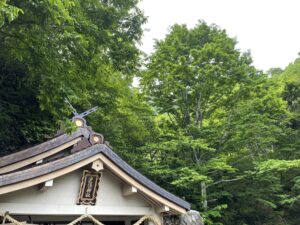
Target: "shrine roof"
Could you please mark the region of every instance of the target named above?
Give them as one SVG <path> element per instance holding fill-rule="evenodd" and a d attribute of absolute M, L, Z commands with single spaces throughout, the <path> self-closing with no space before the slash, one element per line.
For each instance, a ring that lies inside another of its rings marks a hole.
<path fill-rule="evenodd" d="M 190 204 L 186 201 L 167 191 L 153 182 L 133 168 L 117 155 L 111 148 L 109 144 L 105 143 L 102 135 L 94 132 L 90 128 L 83 126 L 71 134 L 62 134 L 41 144 L 13 154 L 5 156 L 0 158 L 0 195 L 1 193 L 1 188 L 9 187 L 9 186 L 23 182 L 62 170 L 62 169 L 70 167 L 96 156 L 102 155 L 115 165 L 122 171 L 139 183 L 165 199 L 186 210 L 190 210 Z M 42 163 L 37 164 L 38 160 Z"/>

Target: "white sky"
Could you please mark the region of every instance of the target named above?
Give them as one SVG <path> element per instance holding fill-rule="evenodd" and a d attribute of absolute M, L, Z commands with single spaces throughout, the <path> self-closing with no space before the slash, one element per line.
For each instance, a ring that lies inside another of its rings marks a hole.
<path fill-rule="evenodd" d="M 279 67 L 283 68 L 296 59 L 300 50 L 300 0 L 142 0 L 139 6 L 148 17 L 148 21 L 144 28 L 150 30 L 144 32 L 141 49 L 147 53 L 153 52 L 154 39 L 163 39 L 168 32 L 169 27 L 176 23 L 183 24 L 187 24 L 191 29 L 200 19 L 205 21 L 209 24 L 214 23 L 226 30 L 230 37 L 237 37 L 238 47 L 243 51 L 250 50 L 256 67 L 265 71 L 272 67 Z"/>

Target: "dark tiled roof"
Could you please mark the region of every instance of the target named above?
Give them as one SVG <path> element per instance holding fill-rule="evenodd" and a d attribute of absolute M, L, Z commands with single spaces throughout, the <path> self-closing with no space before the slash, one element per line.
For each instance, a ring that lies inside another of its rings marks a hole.
<path fill-rule="evenodd" d="M 0 168 L 26 159 L 40 154 L 50 150 L 70 141 L 78 137 L 82 136 L 87 137 L 89 136 L 89 132 L 87 129 L 83 128 L 79 128 L 79 129 L 70 135 L 66 134 L 62 134 L 52 139 L 35 146 L 26 149 L 6 156 L 0 157 Z"/>
<path fill-rule="evenodd" d="M 157 185 L 134 169 L 124 161 L 105 144 L 97 144 L 87 148 L 78 152 L 45 164 L 31 168 L 7 174 L 0 176 L 0 187 L 8 185 L 30 179 L 36 177 L 44 175 L 55 171 L 69 166 L 76 163 L 100 153 L 104 154 L 108 158 L 117 166 L 126 173 L 138 182 L 140 183 L 154 192 L 179 206 L 188 210 L 190 209 L 190 204 L 182 199 L 174 195 Z"/>

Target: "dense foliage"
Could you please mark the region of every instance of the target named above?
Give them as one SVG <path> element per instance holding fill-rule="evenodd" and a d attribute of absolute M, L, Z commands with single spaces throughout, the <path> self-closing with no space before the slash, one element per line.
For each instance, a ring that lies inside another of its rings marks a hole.
<path fill-rule="evenodd" d="M 174 25 L 165 39 L 156 42 L 154 53 L 147 57 L 143 66 L 137 46 L 142 34 L 141 25 L 146 21 L 141 11 L 137 7 L 137 0 L 66 1 L 58 0 L 0 0 L 0 154 L 5 154 L 21 147 L 41 141 L 51 135 L 61 126 L 68 123 L 72 111 L 63 100 L 67 97 L 79 112 L 96 105 L 101 109 L 87 118 L 93 129 L 104 134 L 116 151 L 137 168 L 160 185 L 191 202 L 194 209 L 201 211 L 207 224 L 244 225 L 300 225 L 299 209 L 300 205 L 300 57 L 285 69 L 271 68 L 266 75 L 254 67 L 249 53 L 242 53 L 236 47 L 236 40 L 231 38 L 219 27 L 201 22 L 191 30 L 183 25 Z M 131 86 L 133 76 L 139 76 L 141 82 L 138 90 Z"/>
<path fill-rule="evenodd" d="M 151 137 L 149 130 L 145 128 L 145 124 L 151 125 L 149 118 L 140 116 L 144 114 L 151 116 L 149 108 L 130 87 L 133 75 L 137 73 L 139 66 L 139 51 L 135 45 L 142 35 L 141 24 L 145 23 L 145 18 L 141 12 L 136 6 L 137 0 L 132 0 L 124 2 L 116 0 L 110 1 L 74 1 L 48 0 L 42 1 L 34 0 L 6 1 L 0 7 L 3 13 L 0 31 L 0 83 L 1 87 L 0 92 L 1 99 L 0 106 L 1 141 L 0 146 L 3 151 L 17 148 L 33 142 L 41 141 L 48 134 L 54 132 L 62 121 L 65 121 L 71 117 L 71 111 L 65 103 L 63 99 L 68 98 L 79 112 L 96 105 L 102 108 L 88 119 L 96 129 L 102 132 L 111 140 L 112 144 L 130 147 L 134 142 L 135 146 Z M 11 6 L 21 10 L 17 18 L 9 19 Z"/>
<path fill-rule="evenodd" d="M 156 142 L 143 146 L 142 150 L 148 155 L 148 162 L 144 170 L 151 166 L 150 175 L 160 183 L 192 202 L 194 207 L 203 212 L 207 224 L 221 223 L 226 224 L 299 224 L 299 218 L 294 213 L 299 205 L 298 175 L 300 171 L 299 156 L 299 90 L 300 72 L 296 70 L 298 60 L 281 74 L 276 73 L 271 78 L 256 70 L 251 64 L 250 54 L 239 52 L 235 46 L 235 40 L 228 37 L 225 32 L 217 27 L 200 22 L 195 28 L 189 30 L 185 26 L 175 25 L 165 39 L 156 43 L 156 50 L 150 57 L 142 77 L 142 87 L 150 102 L 159 113 L 157 124 L 160 130 L 160 134 Z"/>

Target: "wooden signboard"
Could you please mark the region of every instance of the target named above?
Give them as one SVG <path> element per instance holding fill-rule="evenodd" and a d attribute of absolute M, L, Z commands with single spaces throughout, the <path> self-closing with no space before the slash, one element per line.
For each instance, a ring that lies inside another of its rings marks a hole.
<path fill-rule="evenodd" d="M 77 203 L 77 204 L 88 205 L 95 205 L 96 201 L 97 193 L 99 186 L 100 179 L 101 177 L 101 173 L 99 172 L 84 170 L 83 173 L 80 189 L 78 198 Z"/>

